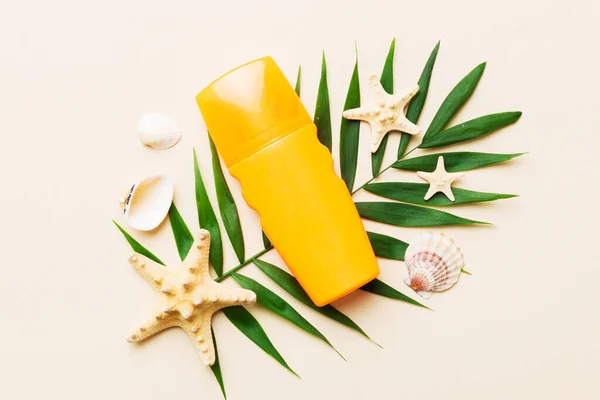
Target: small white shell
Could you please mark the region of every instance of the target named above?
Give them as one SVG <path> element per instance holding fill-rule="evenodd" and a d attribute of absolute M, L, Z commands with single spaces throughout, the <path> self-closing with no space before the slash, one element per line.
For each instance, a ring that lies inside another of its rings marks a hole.
<path fill-rule="evenodd" d="M 138 183 L 132 186 L 124 200 L 123 207 L 123 214 L 125 219 L 129 226 L 141 231 L 148 231 L 157 227 L 165 218 L 168 212 L 172 202 L 174 191 L 174 186 L 171 180 L 165 176 L 154 176 L 145 178 Z"/>
<path fill-rule="evenodd" d="M 148 113 L 141 117 L 138 123 L 138 131 L 141 142 L 146 145 L 155 149 L 162 150 L 168 149 L 176 145 L 182 139 L 182 132 L 174 121 L 166 115 L 158 113 Z"/>
<path fill-rule="evenodd" d="M 418 292 L 439 292 L 444 291 L 450 288 L 457 282 L 464 265 L 464 258 L 462 253 L 452 238 L 441 233 L 428 232 L 420 235 L 409 245 L 405 254 L 405 261 L 408 272 L 408 274 L 404 281 L 409 287 Z"/>

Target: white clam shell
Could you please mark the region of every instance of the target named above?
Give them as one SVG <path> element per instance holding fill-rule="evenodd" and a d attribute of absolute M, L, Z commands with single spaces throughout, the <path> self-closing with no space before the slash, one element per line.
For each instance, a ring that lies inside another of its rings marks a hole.
<path fill-rule="evenodd" d="M 441 233 L 429 232 L 419 235 L 409 246 L 405 254 L 405 261 L 408 272 L 405 283 L 414 290 L 418 292 L 439 292 L 444 291 L 450 288 L 458 281 L 461 271 L 465 265 L 463 254 L 452 238 Z"/>
<path fill-rule="evenodd" d="M 123 215 L 128 225 L 135 229 L 142 231 L 149 231 L 156 228 L 164 220 L 168 213 L 173 199 L 174 191 L 174 184 L 168 177 L 159 175 L 145 178 L 138 183 L 132 186 L 124 200 L 123 209 Z"/>
<path fill-rule="evenodd" d="M 178 126 L 171 118 L 164 114 L 158 113 L 149 113 L 142 116 L 139 121 L 137 127 L 140 139 L 143 144 L 158 150 L 166 150 L 176 145 L 182 139 L 182 133 Z"/>

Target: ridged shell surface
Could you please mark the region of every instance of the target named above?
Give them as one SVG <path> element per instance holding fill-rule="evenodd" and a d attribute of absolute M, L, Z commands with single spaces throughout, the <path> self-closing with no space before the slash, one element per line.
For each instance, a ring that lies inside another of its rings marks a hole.
<path fill-rule="evenodd" d="M 128 225 L 140 231 L 148 231 L 154 229 L 164 220 L 167 215 L 171 205 L 174 193 L 174 186 L 171 180 L 165 176 L 158 175 L 145 178 L 139 182 L 132 186 L 124 200 L 123 209 L 123 215 Z"/>
<path fill-rule="evenodd" d="M 408 272 L 405 283 L 414 290 L 418 292 L 439 292 L 444 291 L 450 288 L 457 282 L 464 265 L 464 258 L 461 251 L 452 238 L 441 233 L 429 232 L 419 235 L 409 246 L 405 254 L 405 261 Z"/>
<path fill-rule="evenodd" d="M 141 117 L 138 123 L 138 131 L 141 142 L 146 145 L 155 149 L 162 150 L 168 149 L 176 145 L 182 139 L 182 133 L 178 126 L 171 118 L 164 114 L 158 113 L 148 113 Z"/>

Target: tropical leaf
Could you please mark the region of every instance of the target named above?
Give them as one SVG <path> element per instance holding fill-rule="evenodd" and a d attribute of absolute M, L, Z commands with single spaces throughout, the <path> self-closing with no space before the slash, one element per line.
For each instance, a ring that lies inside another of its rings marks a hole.
<path fill-rule="evenodd" d="M 392 165 L 393 168 L 414 171 L 418 171 L 433 172 L 436 168 L 438 157 L 443 155 L 446 172 L 454 172 L 465 171 L 487 166 L 507 161 L 527 153 L 501 154 L 470 152 L 449 152 L 447 153 L 440 153 L 427 155 L 403 160 L 397 162 Z"/>
<path fill-rule="evenodd" d="M 373 232 L 367 232 L 369 240 L 376 256 L 389 259 L 403 261 L 408 244 L 395 238 L 385 235 Z"/>
<path fill-rule="evenodd" d="M 413 123 L 417 124 L 426 100 L 433 70 L 439 49 L 440 43 L 438 40 L 438 42 L 432 51 L 429 57 L 418 81 L 419 89 L 418 93 L 414 96 L 409 105 L 406 115 L 407 119 Z M 410 135 L 403 134 L 401 136 L 397 155 L 397 159 L 400 159 L 404 156 L 411 137 Z"/>
<path fill-rule="evenodd" d="M 490 223 L 467 219 L 448 213 L 434 209 L 407 204 L 388 202 L 355 202 L 356 206 L 361 217 L 378 222 L 397 226 L 410 227 L 422 227 L 435 226 L 458 225 L 485 224 Z"/>
<path fill-rule="evenodd" d="M 295 86 L 295 90 L 296 94 L 300 97 L 301 93 L 301 65 L 299 65 L 298 68 L 296 81 Z"/>
<path fill-rule="evenodd" d="M 270 241 L 264 232 L 263 230 L 262 235 L 262 237 L 264 248 L 267 249 L 271 247 L 271 243 Z"/>
<path fill-rule="evenodd" d="M 292 323 L 310 334 L 322 340 L 339 354 L 343 359 L 343 357 L 322 333 L 318 330 L 281 297 L 260 283 L 250 278 L 235 272 L 232 277 L 239 285 L 246 289 L 253 291 L 257 296 L 257 302 L 267 309 Z"/>
<path fill-rule="evenodd" d="M 174 203 L 172 203 L 168 213 L 173 235 L 175 239 L 177 249 L 181 260 L 184 260 L 194 242 L 194 238 L 184 221 Z"/>
<path fill-rule="evenodd" d="M 440 132 L 429 134 L 418 147 L 420 148 L 436 148 L 475 139 L 491 133 L 515 122 L 521 117 L 522 113 L 518 112 L 507 112 L 488 115 L 465 122 Z"/>
<path fill-rule="evenodd" d="M 383 282 L 378 279 L 376 279 L 359 288 L 362 290 L 371 293 L 397 300 L 409 303 L 420 307 L 427 308 L 426 306 L 411 298 L 407 296 L 390 286 Z"/>
<path fill-rule="evenodd" d="M 208 230 L 211 236 L 210 252 L 209 257 L 211 263 L 218 276 L 222 275 L 223 271 L 223 251 L 221 234 L 217 219 L 207 194 L 206 190 L 199 168 L 195 148 L 193 152 L 194 158 L 195 192 L 196 203 L 197 207 L 198 219 L 200 228 Z"/>
<path fill-rule="evenodd" d="M 240 331 L 257 345 L 265 352 L 272 357 L 293 374 L 299 377 L 298 373 L 294 372 L 274 346 L 268 337 L 260 324 L 255 317 L 242 306 L 225 307 L 222 310 L 225 315 Z"/>
<path fill-rule="evenodd" d="M 226 399 L 227 397 L 221 370 L 216 339 L 211 325 L 211 330 L 212 338 L 214 346 L 215 360 L 214 364 L 210 367 L 219 385 L 222 392 L 224 398 Z"/>
<path fill-rule="evenodd" d="M 391 43 L 381 75 L 380 82 L 384 90 L 389 94 L 393 94 L 394 90 L 394 74 L 393 70 L 395 47 L 395 37 Z M 371 154 L 372 172 L 373 178 L 379 174 L 389 136 L 389 134 L 384 136 L 379 147 L 375 152 Z M 407 135 L 402 132 L 402 136 Z"/>
<path fill-rule="evenodd" d="M 317 128 L 317 133 L 319 141 L 325 146 L 326 146 L 331 153 L 332 150 L 332 133 L 330 111 L 330 105 L 327 78 L 327 69 L 324 51 L 322 57 L 321 76 L 318 91 L 314 116 L 314 122 Z"/>
<path fill-rule="evenodd" d="M 435 115 L 424 136 L 424 140 L 428 138 L 431 135 L 444 129 L 452 118 L 469 98 L 471 96 L 480 80 L 485 69 L 486 63 L 481 63 L 468 74 L 456 85 L 445 99 Z"/>
<path fill-rule="evenodd" d="M 423 200 L 429 188 L 430 184 L 420 183 L 392 182 L 386 182 L 384 183 L 374 183 L 366 185 L 364 189 L 370 192 L 389 199 L 421 205 L 434 206 L 449 206 L 468 203 L 486 202 L 517 197 L 517 195 L 480 192 L 473 191 L 457 188 L 451 188 L 455 198 L 454 202 L 450 201 L 443 193 L 436 193 L 428 200 Z"/>
<path fill-rule="evenodd" d="M 352 192 L 355 180 L 357 166 L 359 142 L 360 121 L 347 119 L 342 117 L 340 132 L 340 162 L 341 176 L 350 192 Z M 361 102 L 358 71 L 358 52 L 357 55 L 344 106 L 344 111 L 346 110 L 360 107 Z"/>
<path fill-rule="evenodd" d="M 143 255 L 152 260 L 162 265 L 166 265 L 160 259 L 147 249 L 138 242 L 123 229 L 117 222 L 113 220 L 113 222 L 122 234 L 130 245 L 133 250 L 139 254 Z"/>
<path fill-rule="evenodd" d="M 348 317 L 330 305 L 319 307 L 314 304 L 308 295 L 293 276 L 285 271 L 274 265 L 259 259 L 254 259 L 253 262 L 262 272 L 293 297 L 297 300 L 316 311 L 358 332 L 362 335 L 369 339 L 369 337 L 359 326 Z"/>
<path fill-rule="evenodd" d="M 223 221 L 224 226 L 240 264 L 245 260 L 245 255 L 244 240 L 237 208 L 222 171 L 218 155 L 214 143 L 209 136 L 210 147 L 212 156 L 212 163 L 219 210 Z"/>

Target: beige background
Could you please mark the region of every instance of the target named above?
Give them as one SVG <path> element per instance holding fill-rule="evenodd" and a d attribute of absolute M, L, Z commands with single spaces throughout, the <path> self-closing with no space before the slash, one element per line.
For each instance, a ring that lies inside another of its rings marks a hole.
<path fill-rule="evenodd" d="M 242 335 L 220 314 L 214 319 L 229 399 L 528 399 L 600 399 L 597 381 L 600 370 L 599 266 L 597 248 L 599 162 L 598 103 L 600 61 L 597 55 L 600 11 L 597 1 L 497 1 L 489 4 L 476 0 L 434 2 L 392 1 L 335 2 L 319 0 L 292 2 L 257 0 L 242 2 L 78 1 L 74 0 L 4 2 L 0 7 L 0 113 L 2 185 L 2 227 L 0 368 L 2 399 L 111 399 L 220 398 L 219 388 L 182 331 L 171 330 L 138 347 L 125 343 L 125 334 L 152 313 L 153 292 L 126 262 L 130 249 L 110 220 L 120 220 L 117 200 L 123 190 L 141 176 L 165 172 L 176 181 L 176 202 L 186 220 L 196 230 L 191 147 L 196 148 L 214 200 L 206 133 L 193 96 L 216 76 L 244 61 L 271 54 L 292 80 L 298 64 L 303 64 L 303 101 L 312 113 L 317 89 L 321 48 L 327 54 L 336 147 L 340 114 L 354 59 L 354 39 L 358 43 L 362 84 L 371 72 L 380 72 L 392 36 L 397 36 L 396 90 L 414 83 L 438 38 L 442 43 L 421 125 L 426 127 L 449 89 L 481 60 L 489 65 L 476 93 L 454 122 L 485 114 L 516 109 L 525 112 L 521 122 L 490 137 L 455 149 L 530 153 L 506 165 L 468 172 L 459 187 L 521 194 L 520 199 L 452 209 L 463 216 L 495 222 L 496 227 L 445 228 L 463 247 L 472 277 L 463 276 L 455 289 L 430 299 L 431 312 L 366 293 L 355 293 L 335 305 L 359 323 L 385 350 L 293 301 L 289 301 L 322 331 L 348 359 L 346 363 L 321 342 L 257 307 L 250 307 L 282 354 L 303 379 L 292 376 Z M 149 111 L 167 112 L 184 130 L 183 142 L 168 152 L 151 151 L 139 143 L 135 130 L 138 117 Z M 169 263 L 178 259 L 167 222 L 152 234 L 133 234 Z M 257 216 L 242 201 L 237 181 L 229 180 L 244 222 L 248 255 L 261 247 Z M 403 263 L 381 260 L 382 278 L 402 290 Z M 369 178 L 367 126 L 362 128 L 359 183 Z M 421 229 L 401 229 L 367 223 L 368 228 L 409 240 Z M 268 279 L 250 266 L 243 271 L 281 293 Z M 383 180 L 415 180 L 415 175 L 390 172 Z M 384 165 L 392 163 L 398 138 L 393 135 Z M 225 242 L 227 268 L 237 264 L 229 243 Z M 265 259 L 281 264 L 275 253 Z"/>

